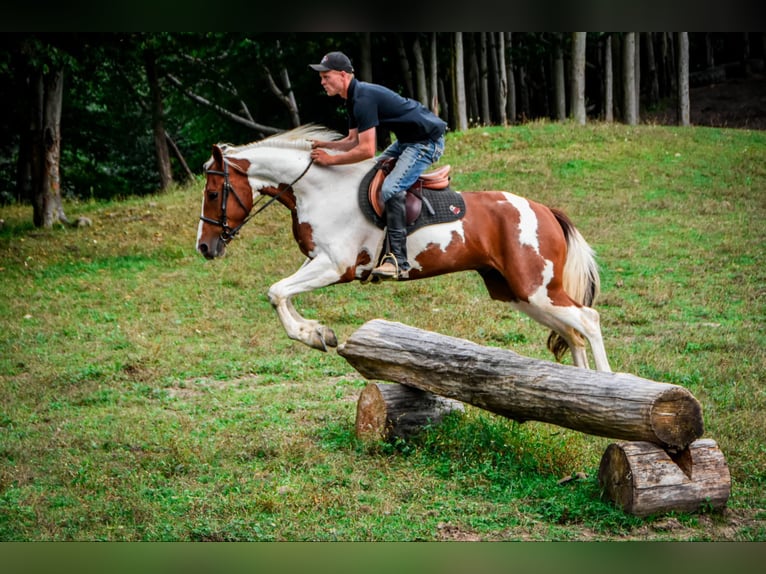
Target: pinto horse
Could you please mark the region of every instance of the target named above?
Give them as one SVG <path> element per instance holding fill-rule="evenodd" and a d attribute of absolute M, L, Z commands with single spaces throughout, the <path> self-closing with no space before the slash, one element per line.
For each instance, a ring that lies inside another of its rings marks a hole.
<path fill-rule="evenodd" d="M 383 245 L 386 233 L 364 214 L 358 200 L 360 183 L 375 165 L 374 159 L 348 165 L 324 167 L 311 164 L 311 140 L 333 140 L 342 136 L 319 126 L 307 125 L 245 146 L 214 145 L 211 159 L 205 164 L 206 180 L 196 248 L 208 260 L 224 255 L 228 243 L 251 217 L 275 200 L 291 210 L 294 237 L 307 259 L 296 272 L 272 285 L 267 295 L 289 337 L 323 351 L 338 344 L 333 330 L 317 321 L 304 319 L 291 303 L 294 296 L 333 284 L 369 280 Z M 597 312 L 591 307 L 601 286 L 593 250 L 563 212 L 504 191 L 461 192 L 465 204 L 464 218 L 423 227 L 408 234 L 407 249 L 411 266 L 407 280 L 423 279 L 453 272 L 475 270 L 481 275 L 492 299 L 506 302 L 552 330 L 547 345 L 558 361 L 569 348 L 575 366 L 588 368 L 585 340 L 589 342 L 597 370 L 610 371 Z M 267 204 L 254 211 L 257 202 L 268 197 Z"/>

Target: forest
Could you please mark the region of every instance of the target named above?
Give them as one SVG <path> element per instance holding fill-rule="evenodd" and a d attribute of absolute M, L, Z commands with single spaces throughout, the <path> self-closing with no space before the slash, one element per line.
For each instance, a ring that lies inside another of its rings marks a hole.
<path fill-rule="evenodd" d="M 327 98 L 309 64 L 317 62 L 326 51 L 342 50 L 352 59 L 358 79 L 379 83 L 424 103 L 446 120 L 453 132 L 479 125 L 512 125 L 536 120 L 640 123 L 646 113 L 669 107 L 678 125 L 689 125 L 689 87 L 762 72 L 766 50 L 765 33 L 576 32 L 572 33 L 449 32 L 389 33 L 4 33 L 0 50 L 0 97 L 6 113 L 1 117 L 0 194 L 1 202 L 25 202 L 34 205 L 34 225 L 44 227 L 67 221 L 60 198 L 107 199 L 154 193 L 199 173 L 214 142 L 246 143 L 306 123 L 320 123 L 344 133 L 346 127 L 340 98 Z M 378 134 L 381 147 L 390 135 Z"/>

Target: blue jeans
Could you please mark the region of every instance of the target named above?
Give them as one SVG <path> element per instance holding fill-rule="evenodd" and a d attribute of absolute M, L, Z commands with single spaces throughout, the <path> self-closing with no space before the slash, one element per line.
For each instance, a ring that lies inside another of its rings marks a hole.
<path fill-rule="evenodd" d="M 436 141 L 428 141 L 413 143 L 401 143 L 397 140 L 381 153 L 377 160 L 392 158 L 398 158 L 395 167 L 385 179 L 382 186 L 381 193 L 383 201 L 387 202 L 392 197 L 402 191 L 406 191 L 430 165 L 437 162 L 444 152 L 444 135 Z"/>

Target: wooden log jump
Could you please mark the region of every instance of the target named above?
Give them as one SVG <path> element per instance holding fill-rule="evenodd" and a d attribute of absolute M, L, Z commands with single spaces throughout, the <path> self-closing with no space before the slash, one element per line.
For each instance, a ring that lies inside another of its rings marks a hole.
<path fill-rule="evenodd" d="M 590 434 L 632 441 L 609 444 L 602 458 L 598 475 L 603 497 L 620 506 L 624 511 L 639 516 L 671 511 L 719 510 L 725 507 L 730 493 L 731 482 L 728 465 L 714 440 L 699 439 L 703 431 L 701 405 L 685 388 L 621 373 L 601 373 L 524 357 L 508 350 L 480 346 L 472 342 L 382 320 L 373 320 L 360 327 L 337 351 L 366 378 L 393 381 L 399 385 L 371 383 L 362 391 L 357 407 L 357 434 L 385 438 L 414 435 L 424 423 L 437 424 L 446 413 L 459 410 L 461 401 L 521 422 L 531 420 L 555 424 Z"/>
<path fill-rule="evenodd" d="M 598 372 L 525 357 L 509 350 L 482 346 L 467 340 L 446 336 L 397 323 L 376 319 L 366 323 L 338 348 L 338 353 L 368 379 L 388 380 L 470 404 L 520 422 L 534 420 L 549 423 L 594 435 L 633 441 L 645 441 L 671 449 L 684 449 L 704 433 L 701 406 L 689 391 L 680 386 L 652 381 L 629 374 Z"/>

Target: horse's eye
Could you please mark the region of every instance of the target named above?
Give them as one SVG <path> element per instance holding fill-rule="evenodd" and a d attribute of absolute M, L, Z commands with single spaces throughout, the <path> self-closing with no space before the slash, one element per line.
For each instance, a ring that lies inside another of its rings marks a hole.
<path fill-rule="evenodd" d="M 219 192 L 215 191 L 208 191 L 207 196 L 209 201 L 213 201 L 217 200 L 219 196 Z"/>

